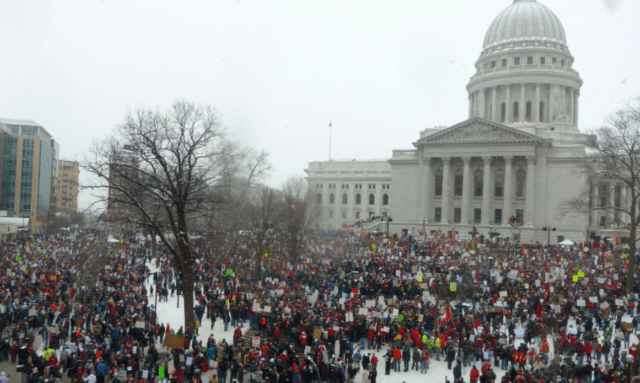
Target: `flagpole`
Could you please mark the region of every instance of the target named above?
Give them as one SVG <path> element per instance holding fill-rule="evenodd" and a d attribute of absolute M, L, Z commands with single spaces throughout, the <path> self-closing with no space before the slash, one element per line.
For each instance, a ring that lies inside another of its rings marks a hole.
<path fill-rule="evenodd" d="M 329 125 L 330 129 L 329 146 L 329 162 L 331 159 L 331 150 L 332 132 L 332 122 L 331 120 Z"/>

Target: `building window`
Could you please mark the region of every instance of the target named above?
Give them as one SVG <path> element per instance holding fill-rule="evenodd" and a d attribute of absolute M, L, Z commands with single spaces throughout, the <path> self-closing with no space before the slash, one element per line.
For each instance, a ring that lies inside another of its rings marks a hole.
<path fill-rule="evenodd" d="M 564 67 L 565 65 L 565 60 L 562 60 L 561 62 L 561 66 Z"/>
<path fill-rule="evenodd" d="M 347 213 L 346 211 L 342 211 L 342 219 L 346 219 L 347 217 Z"/>
<path fill-rule="evenodd" d="M 343 189 L 348 189 L 349 187 L 349 185 L 347 184 L 342 184 L 341 187 Z"/>
<path fill-rule="evenodd" d="M 356 194 L 355 199 L 355 203 L 356 205 L 360 205 L 361 203 L 361 194 L 357 193 L 359 194 Z"/>
<path fill-rule="evenodd" d="M 507 59 L 502 59 L 502 67 L 507 67 Z"/>
<path fill-rule="evenodd" d="M 552 65 L 556 65 L 557 63 L 557 59 L 554 57 L 552 57 Z"/>
<path fill-rule="evenodd" d="M 442 208 L 440 207 L 435 207 L 435 222 L 441 222 L 442 214 Z"/>
<path fill-rule="evenodd" d="M 501 105 L 501 121 L 503 124 L 506 120 L 506 104 L 503 102 Z"/>
<path fill-rule="evenodd" d="M 516 221 L 517 223 L 522 224 L 523 222 L 523 214 L 524 210 L 522 209 L 516 209 L 515 211 L 516 213 L 516 217 L 515 215 Z"/>
<path fill-rule="evenodd" d="M 502 224 L 502 209 L 495 209 L 494 212 L 494 223 L 497 225 Z"/>
<path fill-rule="evenodd" d="M 491 67 L 492 69 L 496 67 L 496 61 L 492 61 L 491 63 Z"/>
<path fill-rule="evenodd" d="M 369 205 L 374 205 L 375 203 L 375 196 L 374 194 L 370 194 L 369 197 Z"/>
<path fill-rule="evenodd" d="M 330 204 L 334 204 L 335 202 L 335 196 L 332 192 L 329 197 L 329 202 Z"/>
<path fill-rule="evenodd" d="M 479 169 L 477 169 L 474 173 L 474 196 L 479 197 L 483 196 L 483 170 Z"/>
<path fill-rule="evenodd" d="M 368 187 L 369 190 L 375 190 L 376 188 L 376 184 L 369 184 Z"/>
<path fill-rule="evenodd" d="M 390 188 L 390 184 L 383 184 L 382 187 L 383 190 L 389 190 Z"/>
<path fill-rule="evenodd" d="M 527 57 L 527 63 L 528 65 L 532 65 L 534 60 L 535 59 L 531 56 Z"/>
<path fill-rule="evenodd" d="M 481 221 L 481 209 L 479 208 L 474 208 L 474 223 L 480 223 Z"/>
<path fill-rule="evenodd" d="M 544 110 L 544 103 L 542 102 L 540 102 L 539 109 L 539 121 L 542 122 L 543 122 Z"/>
<path fill-rule="evenodd" d="M 546 57 L 540 57 L 540 64 L 544 65 L 545 63 L 546 65 Z"/>
<path fill-rule="evenodd" d="M 459 169 L 455 171 L 454 176 L 454 196 L 462 196 L 463 186 L 463 174 L 462 170 Z"/>
<path fill-rule="evenodd" d="M 355 187 L 355 189 L 362 189 L 362 184 L 356 184 Z"/>
<path fill-rule="evenodd" d="M 514 102 L 513 105 L 513 122 L 518 122 L 519 120 L 519 104 L 518 102 Z"/>
<path fill-rule="evenodd" d="M 389 198 L 388 194 L 384 194 L 383 197 L 382 204 L 385 205 L 389 205 Z"/>
<path fill-rule="evenodd" d="M 606 216 L 601 216 L 600 219 L 600 225 L 598 226 L 606 226 Z"/>
<path fill-rule="evenodd" d="M 329 218 L 332 219 L 333 217 L 333 212 L 331 209 L 329 212 Z"/>
<path fill-rule="evenodd" d="M 521 198 L 525 197 L 526 193 L 526 171 L 523 169 L 518 169 L 516 173 L 516 191 L 515 196 Z"/>
<path fill-rule="evenodd" d="M 520 57 L 515 57 L 514 60 L 514 65 L 520 65 Z"/>
<path fill-rule="evenodd" d="M 336 184 L 329 184 L 329 189 L 335 189 L 336 188 Z"/>
<path fill-rule="evenodd" d="M 361 212 L 357 211 L 355 213 L 355 219 L 360 219 L 360 213 Z"/>
<path fill-rule="evenodd" d="M 323 194 L 319 193 L 317 195 L 317 202 L 318 204 L 322 204 L 322 195 Z"/>
<path fill-rule="evenodd" d="M 347 204 L 348 202 L 348 197 L 346 193 L 345 192 L 342 196 L 342 204 Z"/>
<path fill-rule="evenodd" d="M 531 122 L 532 106 L 532 104 L 529 100 L 526 104 L 526 120 L 527 122 Z"/>
<path fill-rule="evenodd" d="M 461 208 L 454 208 L 454 223 L 460 223 L 461 221 Z"/>
<path fill-rule="evenodd" d="M 495 172 L 494 191 L 494 196 L 497 197 L 503 197 L 504 195 L 504 171 L 500 169 Z"/>
<path fill-rule="evenodd" d="M 443 182 L 443 173 L 442 169 L 438 169 L 436 172 L 435 177 L 435 196 L 442 196 Z"/>

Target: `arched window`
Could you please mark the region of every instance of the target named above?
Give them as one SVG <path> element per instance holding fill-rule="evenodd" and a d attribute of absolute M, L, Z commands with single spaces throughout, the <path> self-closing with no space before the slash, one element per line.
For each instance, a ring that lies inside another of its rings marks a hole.
<path fill-rule="evenodd" d="M 531 122 L 532 120 L 532 104 L 529 100 L 526 104 L 526 120 L 527 122 Z"/>
<path fill-rule="evenodd" d="M 383 197 L 382 204 L 385 205 L 389 205 L 389 198 L 388 194 L 384 194 Z"/>
<path fill-rule="evenodd" d="M 348 202 L 348 197 L 346 193 L 342 195 L 342 204 L 347 204 Z"/>
<path fill-rule="evenodd" d="M 519 104 L 518 102 L 514 102 L 513 105 L 513 122 L 518 122 L 519 120 Z"/>
<path fill-rule="evenodd" d="M 501 105 L 501 121 L 503 124 L 506 120 L 506 105 L 507 104 L 503 103 Z"/>
<path fill-rule="evenodd" d="M 504 195 L 504 171 L 500 169 L 499 169 L 495 172 L 494 191 L 494 196 L 497 197 L 503 197 Z"/>
<path fill-rule="evenodd" d="M 520 198 L 525 197 L 526 193 L 526 171 L 523 169 L 518 169 L 516 173 L 516 191 L 515 196 Z"/>
<path fill-rule="evenodd" d="M 483 196 L 483 170 L 481 169 L 477 169 L 474 173 L 474 196 L 478 197 Z"/>
<path fill-rule="evenodd" d="M 335 196 L 332 192 L 329 197 L 329 202 L 330 204 L 334 204 L 335 202 Z"/>
<path fill-rule="evenodd" d="M 361 194 L 357 193 L 359 194 L 356 194 L 355 199 L 355 203 L 356 205 L 360 205 L 361 203 Z"/>
<path fill-rule="evenodd" d="M 322 195 L 323 194 L 319 193 L 317 195 L 317 202 L 318 204 L 322 204 Z"/>
<path fill-rule="evenodd" d="M 454 176 L 454 196 L 462 196 L 463 190 L 463 170 L 459 169 L 455 171 Z"/>
<path fill-rule="evenodd" d="M 375 203 L 375 196 L 374 194 L 370 194 L 369 197 L 369 205 L 374 205 Z"/>
<path fill-rule="evenodd" d="M 443 173 L 442 169 L 438 169 L 435 174 L 435 196 L 442 196 L 443 182 Z"/>
<path fill-rule="evenodd" d="M 542 102 L 540 102 L 539 109 L 539 121 L 542 122 L 543 122 L 544 118 L 544 103 Z"/>

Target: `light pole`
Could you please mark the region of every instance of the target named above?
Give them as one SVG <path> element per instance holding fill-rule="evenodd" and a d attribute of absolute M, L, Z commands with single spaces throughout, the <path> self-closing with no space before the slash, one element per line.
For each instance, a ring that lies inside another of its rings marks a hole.
<path fill-rule="evenodd" d="M 548 247 L 550 244 L 550 237 L 551 231 L 556 231 L 556 228 L 554 227 L 543 227 L 543 231 L 546 231 L 548 234 Z"/>

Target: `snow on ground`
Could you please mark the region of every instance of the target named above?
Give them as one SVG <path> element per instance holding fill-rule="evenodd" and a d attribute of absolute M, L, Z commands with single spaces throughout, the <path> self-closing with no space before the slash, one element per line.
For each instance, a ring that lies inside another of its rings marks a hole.
<path fill-rule="evenodd" d="M 419 370 L 409 370 L 405 374 L 403 364 L 400 372 L 391 371 L 390 375 L 384 375 L 385 369 L 383 356 L 387 351 L 389 347 L 383 346 L 380 353 L 375 352 L 379 359 L 377 383 L 423 383 L 426 378 L 433 379 L 438 382 L 445 382 L 446 377 L 449 382 L 453 382 L 453 371 L 448 369 L 443 357 L 437 362 L 435 356 L 431 355 L 429 370 L 426 375 L 421 374 Z M 177 330 L 180 326 L 184 326 L 184 313 L 181 296 L 180 301 L 180 308 L 177 307 L 177 293 L 174 297 L 170 297 L 167 302 L 158 302 L 157 313 L 159 322 L 166 326 L 168 322 L 171 328 Z M 210 329 L 211 321 L 204 316 L 199 333 L 198 340 L 202 340 L 204 345 L 210 334 L 213 334 L 215 341 L 225 340 L 231 345 L 234 329 L 231 325 L 225 333 L 222 320 L 217 319 L 213 330 Z M 498 366 L 492 367 L 497 377 L 495 381 L 499 382 L 506 372 Z M 465 381 L 469 382 L 470 365 L 463 370 Z M 148 264 L 152 274 L 156 269 L 154 262 Z M 626 315 L 622 318 L 624 322 L 631 322 L 631 316 Z M 247 321 L 243 328 L 243 334 L 250 329 Z M 362 376 L 360 371 L 354 382 L 361 382 Z M 632 334 L 631 343 L 638 343 L 636 336 Z M 155 303 L 155 295 L 149 298 L 150 303 Z M 571 318 L 568 323 L 575 326 L 575 321 Z M 151 287 L 151 278 L 147 283 L 147 288 Z M 549 344 L 553 349 L 553 342 L 549 338 Z M 516 346 L 520 345 L 521 340 L 516 340 Z M 213 369 L 204 375 L 210 376 Z M 202 380 L 208 382 L 208 378 Z M 374 352 L 368 350 L 364 352 Z"/>

